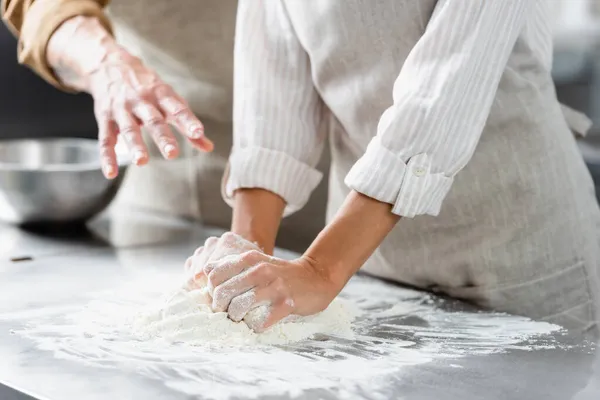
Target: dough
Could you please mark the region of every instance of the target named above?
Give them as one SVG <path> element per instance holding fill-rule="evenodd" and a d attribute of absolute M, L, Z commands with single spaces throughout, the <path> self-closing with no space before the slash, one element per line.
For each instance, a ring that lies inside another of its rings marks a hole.
<path fill-rule="evenodd" d="M 211 307 L 212 299 L 206 276 L 202 272 L 206 263 L 241 254 L 251 250 L 260 250 L 256 245 L 233 233 L 226 233 L 220 238 L 209 238 L 201 248 L 187 261 L 182 285 L 159 301 L 140 313 L 135 319 L 133 326 L 134 334 L 141 339 L 161 339 L 173 342 L 183 342 L 191 344 L 280 344 L 306 339 L 318 333 L 352 336 L 351 323 L 355 313 L 350 311 L 341 301 L 335 301 L 324 311 L 311 317 L 288 317 L 258 335 L 252 328 L 261 327 L 269 314 L 269 305 L 261 305 L 248 312 L 242 322 L 233 322 L 225 312 L 213 312 Z M 252 301 L 252 297 L 247 295 L 248 301 Z"/>
<path fill-rule="evenodd" d="M 353 336 L 351 326 L 355 313 L 344 301 L 336 300 L 324 311 L 316 315 L 281 321 L 258 335 L 248 326 L 263 321 L 268 311 L 265 306 L 258 307 L 247 315 L 244 322 L 237 323 L 228 318 L 227 313 L 222 312 L 214 313 L 209 305 L 211 300 L 207 287 L 193 290 L 179 289 L 141 312 L 135 319 L 133 326 L 134 335 L 141 340 L 161 339 L 170 342 L 181 342 L 194 345 L 233 345 L 284 344 L 309 338 L 318 333 L 340 336 L 351 338 Z"/>

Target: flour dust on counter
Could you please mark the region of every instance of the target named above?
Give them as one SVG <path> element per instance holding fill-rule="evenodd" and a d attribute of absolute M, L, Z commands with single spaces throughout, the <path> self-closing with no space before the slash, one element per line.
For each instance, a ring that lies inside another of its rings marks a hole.
<path fill-rule="evenodd" d="M 310 398 L 328 396 L 335 398 L 357 398 L 386 399 L 395 397 L 393 381 L 399 379 L 411 366 L 443 360 L 460 369 L 462 357 L 561 347 L 562 330 L 557 326 L 506 314 L 472 311 L 449 311 L 446 302 L 429 294 L 407 289 L 362 276 L 353 278 L 336 301 L 327 311 L 313 318 L 280 326 L 267 340 L 260 339 L 242 323 L 236 324 L 226 319 L 226 315 L 189 313 L 189 299 L 185 297 L 170 303 L 171 310 L 164 314 L 164 302 L 143 311 L 164 291 L 165 283 L 172 279 L 176 289 L 177 278 L 169 275 L 155 275 L 124 283 L 124 287 L 86 295 L 87 306 L 66 308 L 55 305 L 46 311 L 18 310 L 0 316 L 0 320 L 10 321 L 15 333 L 29 340 L 40 349 L 51 352 L 57 358 L 87 365 L 91 368 L 110 368 L 137 373 L 162 383 L 167 389 L 185 396 L 214 400 L 277 396 Z M 170 315 L 191 315 L 189 321 L 182 323 L 169 320 Z"/>

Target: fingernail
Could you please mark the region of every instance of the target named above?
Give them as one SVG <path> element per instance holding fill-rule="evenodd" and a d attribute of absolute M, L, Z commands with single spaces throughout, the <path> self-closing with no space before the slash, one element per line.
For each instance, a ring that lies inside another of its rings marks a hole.
<path fill-rule="evenodd" d="M 105 177 L 109 179 L 112 179 L 115 172 L 115 171 L 114 167 L 110 165 L 106 165 L 103 169 Z"/>
<path fill-rule="evenodd" d="M 171 144 L 168 144 L 164 146 L 164 153 L 169 157 L 173 156 L 174 155 L 176 151 L 176 147 Z"/>
<path fill-rule="evenodd" d="M 203 126 L 198 124 L 195 124 L 190 126 L 189 131 L 190 137 L 195 139 L 200 138 L 204 135 L 204 128 Z"/>
<path fill-rule="evenodd" d="M 139 151 L 135 151 L 133 156 L 134 162 L 135 164 L 139 164 L 143 161 L 144 157 L 144 153 L 143 152 L 138 150 Z"/>

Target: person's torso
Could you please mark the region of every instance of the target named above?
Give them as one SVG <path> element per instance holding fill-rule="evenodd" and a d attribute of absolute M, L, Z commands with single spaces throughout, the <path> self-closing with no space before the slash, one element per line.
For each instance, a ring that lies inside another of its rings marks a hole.
<path fill-rule="evenodd" d="M 356 155 L 361 154 L 376 132 L 380 116 L 392 103 L 392 87 L 411 51 L 424 33 L 437 4 L 438 0 L 350 0 L 341 2 L 334 0 L 320 0 L 306 1 L 282 0 L 296 35 L 309 56 L 314 84 L 326 104 L 344 128 L 347 135 L 346 142 L 354 147 Z M 538 4 L 534 15 L 527 22 L 518 42 L 521 51 L 514 54 L 507 68 L 515 71 L 521 80 L 527 80 L 535 87 L 551 85 L 552 39 L 549 26 L 544 19 L 551 9 L 551 0 L 533 0 Z M 501 118 L 507 114 L 496 113 L 497 107 L 492 112 L 491 118 Z M 502 84 L 513 84 L 505 78 Z"/>
<path fill-rule="evenodd" d="M 551 1 L 538 0 L 535 11 L 524 27 L 502 77 L 495 100 L 480 142 L 471 161 L 458 175 L 438 217 L 420 217 L 402 220 L 364 267 L 368 272 L 424 287 L 437 286 L 470 286 L 507 284 L 501 279 L 527 279 L 535 264 L 538 271 L 565 268 L 578 257 L 592 259 L 597 254 L 599 214 L 592 183 L 556 97 L 550 72 L 552 56 L 552 40 L 550 23 Z M 335 214 L 349 190 L 342 180 L 376 133 L 380 116 L 392 103 L 392 87 L 410 52 L 424 32 L 436 5 L 437 0 L 350 0 L 342 2 L 335 0 L 305 1 L 283 0 L 294 29 L 310 58 L 314 83 L 333 116 L 331 139 L 333 163 L 330 180 L 329 219 Z"/>

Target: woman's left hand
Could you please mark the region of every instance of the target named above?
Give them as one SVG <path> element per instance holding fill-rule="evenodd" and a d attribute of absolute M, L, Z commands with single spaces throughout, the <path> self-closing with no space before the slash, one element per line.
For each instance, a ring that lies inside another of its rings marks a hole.
<path fill-rule="evenodd" d="M 325 269 L 321 268 L 310 260 L 304 257 L 289 261 L 269 256 L 259 251 L 252 250 L 239 255 L 231 255 L 217 261 L 206 263 L 204 270 L 213 300 L 212 307 L 215 312 L 226 312 L 233 321 L 240 322 L 251 310 L 265 305 L 268 311 L 265 316 L 250 327 L 259 332 L 290 315 L 308 316 L 324 310 L 333 300 L 342 288 L 335 284 Z"/>

